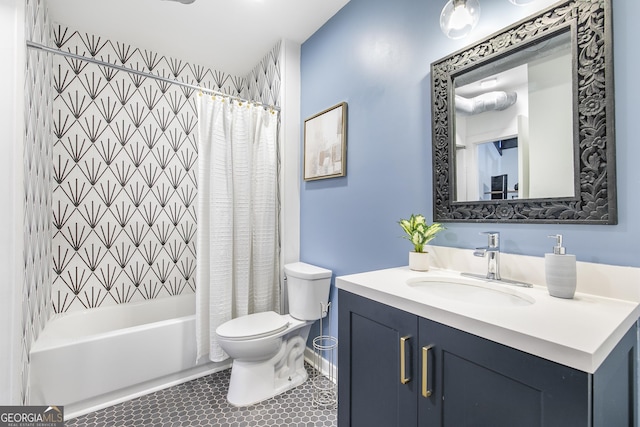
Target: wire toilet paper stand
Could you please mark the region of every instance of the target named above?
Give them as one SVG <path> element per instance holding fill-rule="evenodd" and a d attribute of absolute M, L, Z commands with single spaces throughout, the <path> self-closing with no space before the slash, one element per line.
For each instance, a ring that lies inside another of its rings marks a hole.
<path fill-rule="evenodd" d="M 329 315 L 329 310 L 331 303 L 325 304 L 320 303 L 320 335 L 313 339 L 314 363 L 314 371 L 312 380 L 313 388 L 313 402 L 316 406 L 337 408 L 337 348 L 338 342 L 337 338 L 332 336 L 323 334 L 323 318 L 328 318 L 328 330 L 331 331 L 331 321 Z"/>

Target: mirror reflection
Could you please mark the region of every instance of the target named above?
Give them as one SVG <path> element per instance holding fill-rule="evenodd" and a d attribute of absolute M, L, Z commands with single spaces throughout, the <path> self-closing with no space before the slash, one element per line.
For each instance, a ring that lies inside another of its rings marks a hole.
<path fill-rule="evenodd" d="M 570 33 L 566 31 L 553 37 L 536 43 L 471 70 L 466 70 L 453 77 L 455 100 L 455 202 L 508 199 L 530 199 L 564 197 L 575 197 L 576 191 L 574 128 L 574 92 L 572 52 Z"/>

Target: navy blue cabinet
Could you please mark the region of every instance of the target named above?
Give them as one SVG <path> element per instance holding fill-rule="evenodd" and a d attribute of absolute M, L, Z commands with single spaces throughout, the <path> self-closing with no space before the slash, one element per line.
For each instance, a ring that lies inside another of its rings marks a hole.
<path fill-rule="evenodd" d="M 418 319 L 415 315 L 401 311 L 379 303 L 359 297 L 347 292 L 340 291 L 338 308 L 339 312 L 338 381 L 339 390 L 338 421 L 339 426 L 359 427 L 390 426 L 417 426 L 417 405 L 418 369 L 416 354 L 418 345 Z"/>
<path fill-rule="evenodd" d="M 594 375 L 570 368 L 341 290 L 339 296 L 339 391 L 338 426 L 394 426 L 499 427 L 556 426 L 560 427 L 581 426 L 633 426 L 635 414 L 635 328 L 630 330 Z"/>
<path fill-rule="evenodd" d="M 432 426 L 514 426 L 523 427 L 546 426 L 587 426 L 589 411 L 588 393 L 589 381 L 588 374 L 487 340 L 425 319 L 419 319 L 420 348 L 430 348 L 419 356 L 427 364 L 427 371 L 421 374 L 432 396 L 426 397 L 421 393 L 419 400 L 420 421 Z"/>

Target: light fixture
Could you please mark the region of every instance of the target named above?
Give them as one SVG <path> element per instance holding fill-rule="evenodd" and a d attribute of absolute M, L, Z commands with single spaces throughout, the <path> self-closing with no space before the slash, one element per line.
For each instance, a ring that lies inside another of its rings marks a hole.
<path fill-rule="evenodd" d="M 478 23 L 480 14 L 480 6 L 478 0 L 448 0 L 441 13 L 440 20 L 440 25 L 443 32 L 446 36 L 452 39 L 459 39 L 468 35 Z"/>
<path fill-rule="evenodd" d="M 518 6 L 522 6 L 527 5 L 536 1 L 537 0 L 508 0 L 513 4 Z"/>
<path fill-rule="evenodd" d="M 483 89 L 491 89 L 496 87 L 497 85 L 497 78 L 490 78 L 488 79 L 482 80 L 480 83 L 480 87 Z"/>

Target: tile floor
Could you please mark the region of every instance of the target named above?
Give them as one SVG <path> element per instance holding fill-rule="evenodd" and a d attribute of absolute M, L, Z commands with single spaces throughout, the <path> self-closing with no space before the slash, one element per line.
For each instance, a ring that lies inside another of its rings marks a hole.
<path fill-rule="evenodd" d="M 214 426 L 225 427 L 250 427 L 273 426 L 312 427 L 333 427 L 337 425 L 337 409 L 316 407 L 313 402 L 312 368 L 307 365 L 310 379 L 301 386 L 263 402 L 246 408 L 237 408 L 226 402 L 226 392 L 231 370 L 226 370 L 141 397 L 66 421 L 64 427 L 137 427 L 141 426 L 166 427 Z"/>

